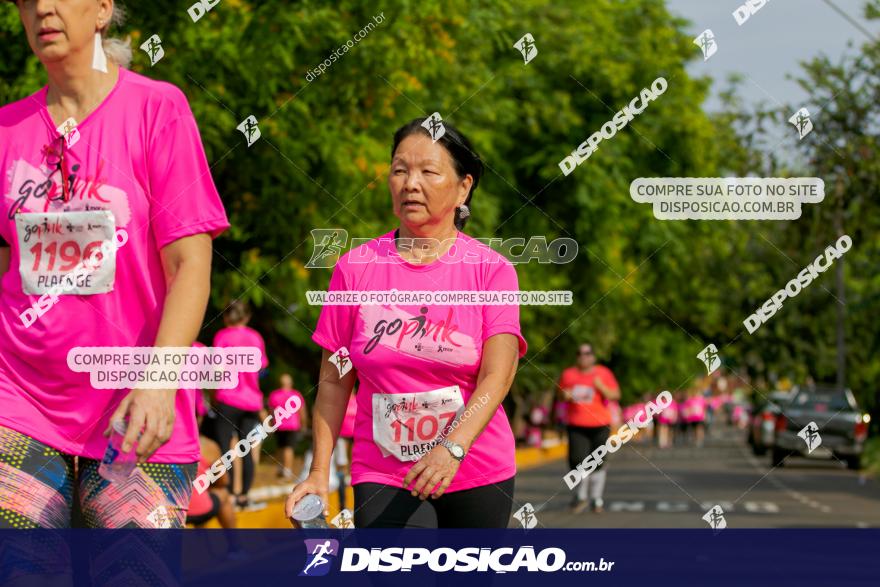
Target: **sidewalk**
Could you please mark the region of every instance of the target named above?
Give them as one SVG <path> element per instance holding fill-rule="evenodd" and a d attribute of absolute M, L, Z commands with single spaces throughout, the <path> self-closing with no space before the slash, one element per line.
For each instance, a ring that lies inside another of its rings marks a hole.
<path fill-rule="evenodd" d="M 283 511 L 284 501 L 292 488 L 292 483 L 278 484 L 275 478 L 276 463 L 264 454 L 257 471 L 256 485 L 260 485 L 250 491 L 249 496 L 252 502 L 268 501 L 267 508 L 257 511 L 239 512 L 237 516 L 238 528 L 292 528 Z M 567 453 L 567 443 L 560 443 L 540 448 L 517 448 L 516 453 L 516 465 L 518 471 L 523 471 L 564 458 Z M 332 492 L 329 498 L 330 520 L 340 511 L 337 492 Z M 352 504 L 354 499 L 352 488 L 348 487 L 346 493 L 347 504 Z M 221 528 L 216 519 L 203 526 L 207 528 Z M 301 460 L 294 465 L 301 468 Z"/>

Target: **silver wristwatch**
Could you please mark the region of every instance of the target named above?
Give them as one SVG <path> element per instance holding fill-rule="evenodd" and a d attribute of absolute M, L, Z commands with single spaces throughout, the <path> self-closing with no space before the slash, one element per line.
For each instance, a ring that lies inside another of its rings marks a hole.
<path fill-rule="evenodd" d="M 462 462 L 466 454 L 465 449 L 460 445 L 454 442 L 444 438 L 438 443 L 447 448 L 450 453 L 457 461 Z"/>

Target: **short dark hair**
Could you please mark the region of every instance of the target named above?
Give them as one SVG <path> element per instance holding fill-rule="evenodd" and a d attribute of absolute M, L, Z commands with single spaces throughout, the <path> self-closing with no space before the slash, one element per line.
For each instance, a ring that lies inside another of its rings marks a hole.
<path fill-rule="evenodd" d="M 224 318 L 231 323 L 238 324 L 251 317 L 251 311 L 249 305 L 244 301 L 236 299 L 231 302 L 224 311 Z"/>
<path fill-rule="evenodd" d="M 443 125 L 445 132 L 436 142 L 440 143 L 446 150 L 452 159 L 456 172 L 461 179 L 471 174 L 473 181 L 464 204 L 468 206 L 483 174 L 483 163 L 470 142 L 458 129 L 444 120 Z M 417 118 L 398 128 L 394 135 L 391 151 L 391 158 L 402 141 L 411 135 L 421 133 L 431 138 L 431 136 L 427 129 L 422 126 L 426 118 Z M 466 224 L 467 218 L 461 218 L 456 215 L 455 222 L 457 230 L 462 230 Z"/>

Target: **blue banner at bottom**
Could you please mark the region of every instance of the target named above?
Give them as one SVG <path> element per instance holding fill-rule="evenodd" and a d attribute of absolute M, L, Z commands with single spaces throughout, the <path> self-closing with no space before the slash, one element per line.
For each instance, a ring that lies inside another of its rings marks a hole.
<path fill-rule="evenodd" d="M 280 584 L 403 585 L 425 587 L 432 585 L 535 585 L 535 581 L 552 581 L 553 587 L 593 585 L 629 585 L 636 581 L 649 581 L 651 585 L 761 585 L 811 587 L 825 585 L 880 585 L 880 530 L 816 529 L 745 530 L 468 530 L 78 530 L 0 530 L 0 585 L 27 586 L 220 586 L 251 587 Z"/>

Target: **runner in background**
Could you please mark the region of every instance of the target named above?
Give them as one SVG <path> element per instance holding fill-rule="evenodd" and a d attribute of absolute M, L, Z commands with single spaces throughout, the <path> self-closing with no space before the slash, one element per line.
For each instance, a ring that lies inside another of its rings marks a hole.
<path fill-rule="evenodd" d="M 258 372 L 240 372 L 238 376 L 238 385 L 233 388 L 216 390 L 215 399 L 215 410 L 217 414 L 216 429 L 218 443 L 224 453 L 233 448 L 233 438 L 242 439 L 259 424 L 259 413 L 263 406 L 263 396 L 258 383 Z M 255 347 L 260 350 L 262 357 L 261 369 L 265 369 L 268 364 L 263 338 L 258 332 L 247 325 L 251 317 L 250 309 L 246 303 L 235 299 L 224 311 L 224 322 L 226 327 L 216 333 L 213 343 L 213 347 Z M 247 496 L 254 479 L 255 467 L 251 452 L 244 457 L 233 462 L 234 467 L 240 462 L 242 474 L 241 492 L 236 495 L 236 504 L 241 508 L 246 508 L 249 504 Z"/>
<path fill-rule="evenodd" d="M 691 404 L 688 403 L 687 391 L 679 390 L 674 395 L 675 402 L 678 407 L 678 421 L 674 428 L 673 445 L 685 445 L 689 443 L 689 434 L 688 419 L 690 415 Z"/>
<path fill-rule="evenodd" d="M 656 423 L 656 419 L 647 415 L 647 405 L 652 402 L 656 396 L 656 393 L 646 392 L 642 396 L 640 407 L 642 414 L 639 418 L 642 421 L 646 421 L 647 425 L 640 431 L 642 438 L 642 442 L 651 445 L 655 444 L 657 427 Z"/>
<path fill-rule="evenodd" d="M 541 397 L 537 400 L 533 400 L 527 416 L 528 420 L 528 425 L 526 429 L 526 445 L 532 447 L 541 447 L 543 442 L 543 432 L 545 427 L 549 421 L 549 410 L 547 406 L 552 396 L 552 392 L 541 392 Z"/>
<path fill-rule="evenodd" d="M 703 446 L 705 435 L 705 423 L 706 403 L 701 390 L 695 389 L 689 392 L 689 396 L 687 402 L 689 402 L 689 417 L 688 426 L 691 432 L 692 443 L 698 448 Z"/>
<path fill-rule="evenodd" d="M 608 368 L 597 364 L 592 345 L 585 343 L 578 348 L 577 365 L 563 370 L 558 383 L 560 397 L 567 402 L 569 449 L 569 466 L 574 470 L 595 449 L 606 442 L 609 436 L 612 416 L 607 406 L 607 401 L 620 399 L 619 386 L 612 372 Z M 606 476 L 605 464 L 608 459 L 607 455 L 602 463 L 585 480 L 578 484 L 572 504 L 573 514 L 582 513 L 590 504 L 595 513 L 603 512 L 603 495 Z"/>
<path fill-rule="evenodd" d="M 308 411 L 305 407 L 305 401 L 301 393 L 293 387 L 293 378 L 289 373 L 283 373 L 280 378 L 281 387 L 270 393 L 268 400 L 269 412 L 273 413 L 276 408 L 285 406 L 291 397 L 297 397 L 303 407 L 290 417 L 279 424 L 275 436 L 277 444 L 279 467 L 277 477 L 292 481 L 295 477 L 293 470 L 295 455 L 295 449 L 301 437 L 302 431 L 308 424 Z"/>
<path fill-rule="evenodd" d="M 231 529 L 236 527 L 236 515 L 233 497 L 228 489 L 230 475 L 222 475 L 204 492 L 193 491 L 188 510 L 186 522 L 196 526 L 202 526 L 215 517 L 224 529 Z M 200 443 L 201 457 L 198 464 L 197 477 L 208 471 L 213 463 L 220 459 L 221 452 L 216 442 L 200 435 Z M 235 536 L 231 533 L 226 536 L 232 542 L 236 542 Z M 238 550 L 237 545 L 233 550 Z"/>
<path fill-rule="evenodd" d="M 679 404 L 673 399 L 668 406 L 657 415 L 658 429 L 658 447 L 662 449 L 670 448 L 673 443 L 673 434 L 674 428 L 677 424 L 679 417 Z"/>
<path fill-rule="evenodd" d="M 553 408 L 552 413 L 553 423 L 553 427 L 560 441 L 567 435 L 567 402 L 563 400 L 559 395 L 553 393 Z"/>

